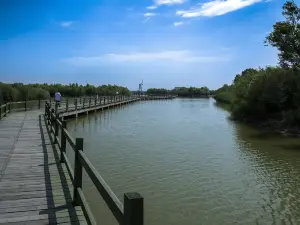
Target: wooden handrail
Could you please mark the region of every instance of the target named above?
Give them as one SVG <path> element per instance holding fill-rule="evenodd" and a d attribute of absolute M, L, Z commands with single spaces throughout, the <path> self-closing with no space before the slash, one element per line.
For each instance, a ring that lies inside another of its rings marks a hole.
<path fill-rule="evenodd" d="M 8 113 L 9 114 L 11 111 L 11 103 L 9 102 L 7 103 L 6 103 L 2 105 L 0 105 L 0 120 L 4 117 L 6 117 Z"/>
<path fill-rule="evenodd" d="M 104 180 L 91 163 L 85 155 L 80 149 L 78 152 L 80 163 L 84 166 L 85 170 L 94 184 L 104 200 L 119 223 L 121 223 L 123 218 L 123 205 L 121 202 L 106 183 Z"/>
<path fill-rule="evenodd" d="M 82 173 L 84 169 L 102 197 L 116 219 L 120 225 L 144 225 L 144 214 L 143 197 L 139 194 L 134 192 L 132 193 L 124 193 L 124 206 L 107 184 L 83 152 L 84 142 L 83 138 L 77 138 L 74 140 L 68 132 L 66 121 L 61 121 L 58 112 L 55 113 L 53 108 L 51 108 L 51 104 L 47 102 L 45 105 L 45 117 L 48 122 L 46 124 L 50 125 L 50 130 L 54 136 L 54 141 L 58 146 L 60 150 L 60 162 L 65 164 L 74 187 L 73 198 L 74 205 L 80 205 L 87 220 L 88 224 L 97 224 L 82 191 Z M 115 96 L 113 97 L 100 97 L 100 101 L 97 105 L 97 98 L 95 101 L 95 105 L 91 105 L 91 98 L 89 98 L 89 104 L 87 107 L 91 108 L 102 105 L 106 103 L 107 106 L 114 103 L 137 98 L 127 98 L 120 96 Z M 67 158 L 66 149 L 66 143 L 68 143 L 75 152 L 74 172 L 72 169 L 70 163 Z M 79 100 L 84 108 L 84 98 Z M 75 108 L 77 111 L 77 99 L 74 100 Z M 58 139 L 58 129 L 61 129 L 61 135 Z M 65 109 L 69 109 L 68 105 Z"/>

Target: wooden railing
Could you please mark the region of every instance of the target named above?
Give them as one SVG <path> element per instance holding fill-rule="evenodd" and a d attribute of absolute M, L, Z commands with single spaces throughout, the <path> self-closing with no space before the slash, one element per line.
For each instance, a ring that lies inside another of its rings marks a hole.
<path fill-rule="evenodd" d="M 60 107 L 58 107 L 58 111 L 66 111 L 77 110 L 85 108 L 109 103 L 110 102 L 118 102 L 134 98 L 137 96 L 123 96 L 119 95 L 117 96 L 99 96 L 81 97 L 71 98 L 65 97 L 60 103 Z M 47 100 L 43 100 L 39 99 L 40 100 L 29 100 L 13 102 L 8 102 L 0 106 L 0 120 L 8 114 L 12 112 L 22 111 L 26 111 L 34 109 L 40 109 L 43 107 Z M 54 109 L 55 107 L 55 103 L 54 98 L 49 98 L 48 101 Z"/>
<path fill-rule="evenodd" d="M 66 121 L 61 121 L 58 111 L 56 114 L 50 103 L 46 103 L 45 108 L 45 115 L 48 125 L 50 125 L 50 130 L 54 135 L 54 143 L 57 144 L 60 150 L 60 162 L 65 164 L 74 187 L 73 200 L 74 205 L 80 205 L 88 223 L 91 224 L 96 224 L 96 221 L 84 195 L 82 189 L 82 173 L 84 169 L 102 197 L 117 221 L 121 225 L 144 225 L 144 215 L 143 198 L 139 193 L 133 192 L 124 194 L 124 204 L 120 201 L 95 168 L 84 153 L 83 149 L 84 138 L 79 138 L 73 139 L 67 129 L 67 125 Z M 75 152 L 74 172 L 66 154 L 66 145 L 68 142 L 71 147 Z M 59 136 L 59 128 L 61 136 Z"/>
<path fill-rule="evenodd" d="M 44 103 L 45 105 L 46 100 L 42 100 L 38 99 L 40 100 L 34 100 L 26 101 L 28 100 L 23 101 L 13 102 L 8 102 L 2 105 L 0 105 L 0 120 L 4 117 L 6 117 L 9 113 L 19 111 L 26 111 L 32 109 L 39 109 L 41 108 Z"/>
<path fill-rule="evenodd" d="M 51 107 L 55 108 L 55 111 L 60 112 L 64 111 L 65 112 L 71 111 L 74 110 L 78 110 L 87 108 L 95 106 L 104 105 L 109 103 L 120 102 L 138 98 L 135 96 L 125 96 L 120 95 L 116 96 L 92 96 L 88 97 L 70 98 L 65 98 L 60 102 L 59 107 L 55 107 L 58 106 L 54 100 L 55 99 L 50 99 L 50 101 Z"/>

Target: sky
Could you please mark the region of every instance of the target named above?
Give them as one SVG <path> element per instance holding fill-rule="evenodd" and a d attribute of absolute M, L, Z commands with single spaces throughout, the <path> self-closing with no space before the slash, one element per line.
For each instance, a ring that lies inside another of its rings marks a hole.
<path fill-rule="evenodd" d="M 132 90 L 137 90 L 139 82 L 144 81 L 144 89 L 151 88 L 172 88 L 178 86 L 206 86 L 212 89 L 216 89 L 225 83 L 230 84 L 235 76 L 246 68 L 272 65 L 276 65 L 278 61 L 276 49 L 264 45 L 265 36 L 272 31 L 272 25 L 277 21 L 282 20 L 281 9 L 285 1 L 279 0 L 96 0 L 2 0 L 0 4 L 0 82 L 49 83 L 73 83 L 101 85 L 106 84 L 113 84 L 126 86 Z"/>

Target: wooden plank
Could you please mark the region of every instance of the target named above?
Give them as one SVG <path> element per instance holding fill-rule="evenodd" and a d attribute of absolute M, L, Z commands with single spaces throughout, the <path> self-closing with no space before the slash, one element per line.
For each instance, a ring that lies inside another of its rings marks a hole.
<path fill-rule="evenodd" d="M 26 111 L 28 112 L 13 113 L 1 120 L 0 125 L 0 210 L 0 224 L 86 224 L 86 220 L 81 207 L 74 208 L 72 201 L 73 186 L 65 164 L 60 164 L 59 159 L 59 153 L 54 149 L 46 127 L 44 119 L 40 115 L 40 111 Z"/>

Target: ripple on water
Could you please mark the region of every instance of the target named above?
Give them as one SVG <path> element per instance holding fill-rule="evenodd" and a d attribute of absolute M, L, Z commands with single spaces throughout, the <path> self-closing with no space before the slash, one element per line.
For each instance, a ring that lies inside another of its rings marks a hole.
<path fill-rule="evenodd" d="M 233 122 L 227 119 L 228 113 L 215 106 L 210 99 L 178 99 L 173 101 L 158 101 L 137 103 L 121 109 L 108 111 L 99 114 L 89 115 L 89 120 L 84 119 L 68 124 L 73 136 L 83 136 L 85 140 L 85 152 L 97 169 L 121 200 L 124 192 L 139 191 L 145 198 L 145 219 L 147 225 L 163 225 L 170 224 L 174 225 L 223 224 L 300 224 L 300 152 L 292 147 L 300 145 L 300 141 L 269 136 L 253 129 Z M 103 207 L 100 203 L 99 195 L 87 178 L 84 190 L 94 210 L 100 208 L 102 213 Z M 99 221 L 110 224 L 111 218 L 104 213 L 94 214 Z"/>

